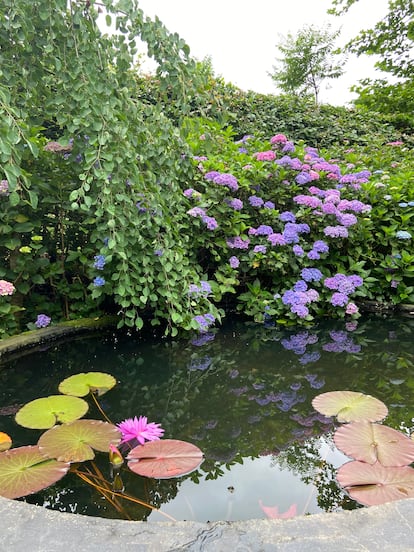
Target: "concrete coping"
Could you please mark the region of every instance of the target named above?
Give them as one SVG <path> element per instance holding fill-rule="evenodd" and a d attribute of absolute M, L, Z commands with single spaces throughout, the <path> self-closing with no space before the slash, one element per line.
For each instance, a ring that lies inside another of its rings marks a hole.
<path fill-rule="evenodd" d="M 302 516 L 287 520 L 256 519 L 232 522 L 221 521 L 204 523 L 187 521 L 173 522 L 150 522 L 113 520 L 55 511 L 0 497 L 1 541 L 2 550 L 17 552 L 93 552 L 125 552 L 129 549 L 134 552 L 284 552 L 357 552 L 412 552 L 414 548 L 414 498 L 393 502 L 378 506 L 343 512 Z"/>

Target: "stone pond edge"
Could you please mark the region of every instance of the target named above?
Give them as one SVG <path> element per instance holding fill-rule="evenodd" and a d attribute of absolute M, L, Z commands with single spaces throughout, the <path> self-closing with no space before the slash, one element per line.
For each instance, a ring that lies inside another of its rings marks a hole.
<path fill-rule="evenodd" d="M 408 552 L 414 550 L 414 498 L 356 510 L 296 517 L 288 520 L 255 519 L 233 522 L 220 521 L 203 523 L 189 521 L 167 522 L 150 522 L 114 520 L 60 512 L 0 497 L 1 542 L 3 550 L 41 552 L 57 552 L 64 551 L 89 552 L 94 551 L 119 552 L 128 548 L 137 552 L 177 552 L 181 551 L 220 552 L 248 552 L 294 551 L 331 552 L 335 550 L 354 551 Z"/>

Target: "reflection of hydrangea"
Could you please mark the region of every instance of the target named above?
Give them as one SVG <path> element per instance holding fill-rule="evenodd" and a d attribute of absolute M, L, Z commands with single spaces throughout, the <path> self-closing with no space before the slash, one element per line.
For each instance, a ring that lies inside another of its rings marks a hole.
<path fill-rule="evenodd" d="M 305 365 L 310 363 L 317 362 L 320 358 L 321 354 L 317 351 L 313 351 L 315 352 L 306 353 L 299 358 L 299 360 L 300 364 Z"/>
<path fill-rule="evenodd" d="M 305 374 L 305 379 L 309 382 L 310 386 L 315 389 L 319 389 L 323 387 L 325 383 L 324 379 L 322 377 L 319 381 L 318 376 L 314 374 L 307 374 L 306 376 Z"/>
<path fill-rule="evenodd" d="M 208 369 L 212 362 L 212 358 L 208 356 L 204 356 L 206 357 L 192 359 L 188 368 L 189 371 L 193 371 L 198 370 L 203 371 L 207 369 Z"/>
<path fill-rule="evenodd" d="M 210 332 L 205 332 L 194 338 L 189 342 L 193 345 L 199 347 L 204 345 L 215 339 L 215 334 Z"/>

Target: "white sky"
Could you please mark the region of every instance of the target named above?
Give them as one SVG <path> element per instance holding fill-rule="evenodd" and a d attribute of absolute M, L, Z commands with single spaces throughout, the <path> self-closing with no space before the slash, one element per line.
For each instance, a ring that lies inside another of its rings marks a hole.
<path fill-rule="evenodd" d="M 140 0 L 139 5 L 146 15 L 152 16 L 157 15 L 171 32 L 177 32 L 189 45 L 192 56 L 200 60 L 210 55 L 215 73 L 242 89 L 268 94 L 277 94 L 278 90 L 268 74 L 272 69 L 278 55 L 277 45 L 281 35 L 285 36 L 290 32 L 294 34 L 305 25 L 312 24 L 319 28 L 330 22 L 333 30 L 342 28 L 338 45 L 344 44 L 362 29 L 369 29 L 388 12 L 388 0 L 361 0 L 344 16 L 338 17 L 330 16 L 326 12 L 332 5 L 331 0 L 209 0 L 202 2 L 198 0 Z M 329 81 L 328 86 L 321 90 L 321 102 L 337 105 L 344 105 L 356 95 L 349 93 L 349 88 L 360 79 L 367 77 L 379 78 L 381 74 L 373 69 L 375 60 L 373 56 L 351 56 L 345 66 L 345 74 L 340 78 Z"/>

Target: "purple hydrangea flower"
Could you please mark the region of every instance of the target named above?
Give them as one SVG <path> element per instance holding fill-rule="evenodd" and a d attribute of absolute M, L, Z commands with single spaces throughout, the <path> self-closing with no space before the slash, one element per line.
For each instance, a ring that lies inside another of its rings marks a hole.
<path fill-rule="evenodd" d="M 275 204 L 271 201 L 266 201 L 263 206 L 263 208 L 268 209 L 270 210 L 275 209 Z"/>
<path fill-rule="evenodd" d="M 348 231 L 346 227 L 342 226 L 326 226 L 323 231 L 326 236 L 333 237 L 340 237 L 344 238 L 348 237 Z"/>
<path fill-rule="evenodd" d="M 261 198 L 257 196 L 253 195 L 248 198 L 248 200 L 251 206 L 256 207 L 262 207 L 264 203 L 264 200 Z"/>
<path fill-rule="evenodd" d="M 234 198 L 227 203 L 235 210 L 241 210 L 243 207 L 243 203 L 240 199 L 236 198 Z"/>
<path fill-rule="evenodd" d="M 235 192 L 238 188 L 238 183 L 236 178 L 232 174 L 226 173 L 222 173 L 215 171 L 210 171 L 204 175 L 204 179 L 212 181 L 216 184 L 226 186 Z"/>
<path fill-rule="evenodd" d="M 296 221 L 296 217 L 293 212 L 287 211 L 283 211 L 285 212 L 280 213 L 279 218 L 282 222 L 288 222 L 295 223 Z"/>
<path fill-rule="evenodd" d="M 294 245 L 292 249 L 292 250 L 295 255 L 295 256 L 302 257 L 304 255 L 304 251 L 302 247 L 298 245 Z"/>
<path fill-rule="evenodd" d="M 187 212 L 190 216 L 197 217 L 201 217 L 206 216 L 205 210 L 199 207 L 194 207 L 187 211 Z"/>
<path fill-rule="evenodd" d="M 250 242 L 251 241 L 247 238 L 243 238 L 239 236 L 235 236 L 235 237 L 227 239 L 226 243 L 229 248 L 240 249 L 248 249 Z"/>
<path fill-rule="evenodd" d="M 240 261 L 237 256 L 233 256 L 231 257 L 230 257 L 229 261 L 230 267 L 234 269 L 239 267 L 240 263 Z"/>
<path fill-rule="evenodd" d="M 215 218 L 205 215 L 203 217 L 202 215 L 202 220 L 206 225 L 208 230 L 213 230 L 217 228 L 218 226 L 218 224 Z"/>
<path fill-rule="evenodd" d="M 256 233 L 256 235 L 265 235 L 267 236 L 274 233 L 274 232 L 271 226 L 265 225 L 261 225 L 257 228 Z"/>
<path fill-rule="evenodd" d="M 267 250 L 266 246 L 262 245 L 256 245 L 253 250 L 254 253 L 261 253 L 265 254 Z"/>
<path fill-rule="evenodd" d="M 47 327 L 50 323 L 52 318 L 44 314 L 39 314 L 35 322 L 35 326 L 40 329 L 41 328 Z"/>
<path fill-rule="evenodd" d="M 348 295 L 345 294 L 340 292 L 334 292 L 330 300 L 331 304 L 334 306 L 339 306 L 343 307 L 348 303 L 349 299 Z"/>
<path fill-rule="evenodd" d="M 281 245 L 286 245 L 287 242 L 285 238 L 282 234 L 278 233 L 272 233 L 274 234 L 270 234 L 267 239 L 271 244 L 272 246 Z"/>
<path fill-rule="evenodd" d="M 316 281 L 316 282 L 321 280 L 323 276 L 320 270 L 315 268 L 303 268 L 301 272 L 301 276 L 306 282 Z"/>
<path fill-rule="evenodd" d="M 98 255 L 94 256 L 94 261 L 93 267 L 99 270 L 103 270 L 103 269 L 105 265 L 105 256 L 103 255 Z"/>
<path fill-rule="evenodd" d="M 325 241 L 321 240 L 316 240 L 313 245 L 312 248 L 319 253 L 325 253 L 329 252 L 329 247 L 327 243 Z"/>

